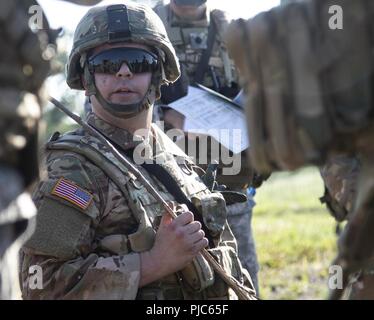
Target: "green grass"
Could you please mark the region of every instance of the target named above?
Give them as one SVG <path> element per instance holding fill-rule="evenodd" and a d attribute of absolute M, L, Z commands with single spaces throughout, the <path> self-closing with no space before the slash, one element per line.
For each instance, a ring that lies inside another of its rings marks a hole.
<path fill-rule="evenodd" d="M 257 206 L 255 208 L 253 220 L 253 226 L 260 266 L 259 280 L 260 284 L 261 298 L 266 299 L 325 299 L 328 292 L 327 286 L 328 268 L 336 253 L 335 221 L 328 213 L 324 206 L 320 204 L 319 199 L 324 190 L 322 180 L 316 168 L 307 168 L 296 172 L 288 173 L 275 173 L 258 191 L 256 197 Z"/>

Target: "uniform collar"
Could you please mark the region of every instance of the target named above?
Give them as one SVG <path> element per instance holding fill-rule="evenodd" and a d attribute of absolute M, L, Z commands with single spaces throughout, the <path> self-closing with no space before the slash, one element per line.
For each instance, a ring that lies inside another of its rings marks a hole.
<path fill-rule="evenodd" d="M 92 112 L 87 115 L 87 123 L 89 124 L 102 133 L 105 137 L 119 146 L 124 150 L 126 150 L 134 148 L 145 140 L 141 137 L 136 137 L 131 133 L 125 129 L 119 128 L 105 121 Z"/>
<path fill-rule="evenodd" d="M 152 123 L 151 127 L 153 139 L 147 140 L 142 136 L 134 135 L 125 129 L 116 127 L 100 118 L 92 112 L 87 115 L 87 123 L 88 123 L 103 134 L 106 138 L 120 147 L 125 151 L 136 147 L 143 143 L 145 147 L 150 146 L 150 156 L 153 158 L 162 156 L 162 154 L 166 153 L 184 158 L 188 157 L 156 124 Z"/>

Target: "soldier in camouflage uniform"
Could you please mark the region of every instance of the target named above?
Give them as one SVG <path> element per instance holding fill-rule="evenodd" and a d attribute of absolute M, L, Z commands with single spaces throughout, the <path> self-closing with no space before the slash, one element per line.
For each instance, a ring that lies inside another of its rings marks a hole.
<path fill-rule="evenodd" d="M 197 82 L 202 84 L 231 98 L 235 97 L 239 91 L 237 75 L 233 64 L 228 55 L 223 39 L 223 35 L 228 23 L 226 15 L 222 10 L 210 10 L 205 0 L 171 0 L 170 4 L 164 5 L 161 1 L 154 9 L 164 23 L 167 32 L 171 42 L 176 51 L 178 58 L 186 73 L 191 84 Z M 207 57 L 207 65 L 202 65 L 201 61 L 204 56 L 206 51 L 210 51 Z M 205 72 L 201 75 L 197 72 L 202 68 Z M 212 39 L 208 44 L 210 34 Z"/>
<path fill-rule="evenodd" d="M 325 194 L 321 199 L 321 203 L 325 203 L 330 212 L 338 222 L 340 222 L 351 219 L 354 212 L 354 202 L 357 192 L 357 185 L 361 164 L 358 157 L 343 155 L 339 155 L 333 157 L 327 161 L 326 165 L 321 168 L 321 175 L 325 184 Z M 350 299 L 374 299 L 374 258 L 364 270 L 359 271 L 350 281 L 347 292 L 344 295 Z"/>
<path fill-rule="evenodd" d="M 170 40 L 174 47 L 182 67 L 182 76 L 175 84 L 162 88 L 161 106 L 156 106 L 156 119 L 165 120 L 165 129 L 174 128 L 183 129 L 184 118 L 179 112 L 167 107 L 167 104 L 187 94 L 188 84 L 200 83 L 209 88 L 221 93 L 230 98 L 234 98 L 239 93 L 238 82 L 238 76 L 228 55 L 223 39 L 223 35 L 228 23 L 226 15 L 222 10 L 210 10 L 205 0 L 171 0 L 169 4 L 165 5 L 161 2 L 153 9 L 163 21 Z M 258 265 L 254 239 L 251 226 L 252 210 L 255 202 L 251 198 L 247 202 L 228 206 L 228 220 L 231 228 L 238 242 L 240 260 L 245 268 L 249 271 L 258 292 Z M 241 166 L 241 171 L 236 175 L 220 175 L 224 163 L 218 159 L 220 163 L 217 180 L 231 190 L 247 194 L 247 188 L 254 174 L 248 163 L 245 150 L 241 155 L 237 153 Z M 209 164 L 211 152 L 210 146 L 214 148 L 214 142 L 208 141 L 207 155 Z M 206 170 L 205 163 L 200 163 L 198 154 L 195 161 Z M 248 194 L 250 198 L 253 197 L 254 189 L 251 189 Z M 209 34 L 213 38 L 213 40 L 209 40 Z M 206 72 L 198 72 L 204 68 Z M 201 62 L 205 59 L 206 64 Z"/>
<path fill-rule="evenodd" d="M 162 23 L 150 8 L 129 2 L 124 5 L 114 5 L 90 9 L 80 22 L 74 36 L 74 43 L 67 69 L 67 83 L 71 88 L 83 90 L 91 97 L 93 112 L 87 118 L 88 123 L 99 131 L 126 157 L 137 167 L 164 199 L 173 204 L 179 215 L 173 220 L 133 174 L 97 139 L 82 129 L 61 136 L 57 132 L 47 144 L 45 152 L 46 174 L 33 195 L 38 211 L 36 229 L 21 251 L 21 276 L 23 297 L 27 299 L 179 299 L 236 298 L 234 294 L 211 268 L 198 252 L 208 245 L 210 252 L 228 273 L 246 285 L 250 284 L 249 274 L 242 268 L 236 253 L 236 242 L 227 224 L 225 201 L 221 193 L 210 192 L 195 171 L 195 165 L 161 130 L 151 123 L 153 102 L 160 96 L 160 85 L 175 81 L 179 75 L 179 65 Z M 34 275 L 29 273 L 30 266 L 42 269 L 42 283 L 33 287 Z"/>
<path fill-rule="evenodd" d="M 20 298 L 17 269 L 18 261 L 17 256 L 22 243 L 33 230 L 33 224 L 30 219 L 34 216 L 36 210 L 29 194 L 30 187 L 38 176 L 37 141 L 38 124 L 41 114 L 40 107 L 41 103 L 40 90 L 50 68 L 51 51 L 57 32 L 48 28 L 48 23 L 43 16 L 42 29 L 31 31 L 29 24 L 32 15 L 28 12 L 33 12 L 37 5 L 37 1 L 17 1 L 1 1 L 0 6 L 0 21 L 1 25 L 0 40 L 2 47 L 0 57 L 0 77 L 1 81 L 0 98 L 0 240 L 0 299 L 15 299 Z M 82 4 L 93 4 L 99 2 L 86 0 L 73 1 Z"/>
<path fill-rule="evenodd" d="M 373 243 L 374 228 L 373 201 L 374 194 L 373 141 L 373 93 L 372 18 L 374 11 L 373 1 L 367 0 L 333 0 L 295 1 L 289 0 L 290 3 L 260 14 L 248 21 L 240 20 L 232 22 L 227 35 L 227 46 L 241 73 L 245 92 L 248 96 L 246 109 L 251 141 L 250 160 L 255 169 L 265 173 L 274 170 L 294 170 L 305 164 L 327 165 L 322 171 L 328 191 L 324 198 L 339 221 L 347 218 L 348 222 L 339 238 L 339 253 L 333 264 L 341 265 L 343 289 L 335 288 L 330 293 L 330 299 L 340 299 L 353 273 L 362 272 L 362 280 L 352 286 L 361 288 L 349 297 L 372 297 L 372 280 L 366 271 L 373 263 L 374 248 Z M 340 154 L 359 155 L 359 161 L 353 156 L 336 156 Z M 334 8 L 341 9 L 340 14 L 331 14 Z M 344 28 L 342 24 L 344 11 Z"/>

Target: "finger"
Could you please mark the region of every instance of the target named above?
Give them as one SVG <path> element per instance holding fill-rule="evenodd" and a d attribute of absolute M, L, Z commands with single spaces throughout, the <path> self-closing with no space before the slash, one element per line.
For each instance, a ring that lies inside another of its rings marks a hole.
<path fill-rule="evenodd" d="M 179 216 L 181 213 L 189 211 L 189 210 L 186 204 L 178 204 L 175 209 L 178 213 Z"/>
<path fill-rule="evenodd" d="M 206 233 L 202 230 L 198 230 L 198 231 L 194 233 L 189 236 L 189 242 L 192 244 L 194 244 L 198 242 L 202 239 L 204 238 L 205 234 Z"/>
<path fill-rule="evenodd" d="M 164 226 L 168 226 L 169 225 L 173 222 L 173 217 L 167 212 L 162 215 L 160 223 L 160 227 Z"/>
<path fill-rule="evenodd" d="M 187 234 L 192 234 L 196 232 L 202 228 L 202 226 L 200 222 L 198 221 L 192 221 L 192 222 L 188 224 L 185 226 L 185 230 Z"/>
<path fill-rule="evenodd" d="M 205 238 L 203 238 L 194 244 L 192 250 L 194 254 L 195 252 L 195 254 L 199 252 L 203 249 L 207 247 L 208 247 L 209 243 L 208 239 L 204 237 Z"/>
<path fill-rule="evenodd" d="M 186 212 L 184 212 L 178 216 L 174 219 L 173 223 L 178 226 L 183 226 L 190 223 L 194 220 L 194 216 L 192 212 L 188 211 Z"/>

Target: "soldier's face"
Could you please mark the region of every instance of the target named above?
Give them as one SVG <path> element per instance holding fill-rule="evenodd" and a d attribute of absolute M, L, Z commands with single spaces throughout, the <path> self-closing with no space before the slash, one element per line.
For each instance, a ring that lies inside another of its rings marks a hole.
<path fill-rule="evenodd" d="M 126 63 L 123 64 L 116 74 L 96 73 L 94 74 L 96 87 L 100 92 L 101 94 L 108 102 L 127 105 L 140 102 L 144 97 L 149 89 L 152 75 L 151 72 L 137 73 L 132 73 Z M 100 52 L 113 48 L 123 47 L 138 48 L 150 51 L 148 47 L 138 44 L 122 44 L 110 45 L 106 44 L 95 49 L 92 54 L 94 55 Z"/>

